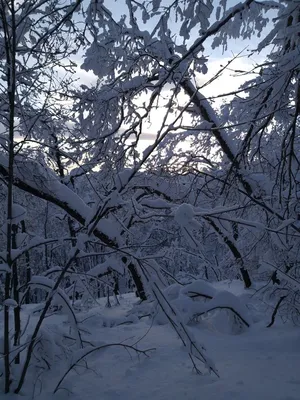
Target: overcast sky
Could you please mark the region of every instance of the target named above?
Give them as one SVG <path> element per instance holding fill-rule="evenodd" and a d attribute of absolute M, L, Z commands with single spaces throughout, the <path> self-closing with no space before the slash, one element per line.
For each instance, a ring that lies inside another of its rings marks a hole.
<path fill-rule="evenodd" d="M 231 70 L 249 70 L 257 62 L 261 61 L 264 55 L 254 57 L 249 57 L 250 50 L 257 46 L 259 39 L 252 39 L 251 41 L 231 40 L 227 51 L 224 53 L 222 48 L 212 50 L 209 45 L 209 41 L 205 45 L 205 50 L 204 55 L 208 57 L 209 61 L 208 66 L 208 73 L 205 75 L 199 75 L 199 83 L 203 84 L 213 76 L 219 70 L 221 65 L 223 65 L 235 55 L 243 51 L 242 55 L 232 64 L 231 69 L 224 72 L 220 78 L 202 90 L 204 95 L 208 97 L 232 91 L 236 89 L 245 81 L 245 76 L 238 75 Z M 113 12 L 115 19 L 119 19 L 122 15 L 127 13 L 127 8 L 125 4 L 125 0 L 106 0 L 104 4 Z M 144 138 L 139 150 L 149 145 L 151 136 L 159 129 L 159 115 L 156 113 L 157 117 L 151 126 L 145 127 Z M 88 84 L 94 82 L 96 79 L 91 72 L 87 72 L 81 69 L 80 70 L 81 58 L 82 55 L 78 55 L 77 61 L 78 63 L 77 73 L 80 78 L 80 83 Z M 236 5 L 240 1 L 228 0 L 227 3 L 228 7 Z M 178 30 L 178 26 L 174 21 L 171 26 L 174 33 Z M 148 30 L 152 29 L 154 24 L 150 22 L 147 26 Z M 191 44 L 198 38 L 195 36 L 190 39 Z M 163 109 L 160 114 L 163 115 Z"/>

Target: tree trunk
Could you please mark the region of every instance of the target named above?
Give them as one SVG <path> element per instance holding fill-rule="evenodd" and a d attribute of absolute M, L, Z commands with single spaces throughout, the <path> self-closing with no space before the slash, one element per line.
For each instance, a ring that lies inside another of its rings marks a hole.
<path fill-rule="evenodd" d="M 30 304 L 30 288 L 28 284 L 29 283 L 31 279 L 31 275 L 30 260 L 29 251 L 26 251 L 25 253 L 26 265 L 26 284 L 28 285 L 26 291 L 25 300 L 25 304 Z M 22 233 L 26 233 L 26 227 L 24 219 L 23 221 L 22 219 L 21 224 Z"/>
<path fill-rule="evenodd" d="M 18 306 L 14 308 L 14 347 L 18 347 L 20 343 L 21 327 L 20 305 L 19 304 L 19 285 L 18 270 L 17 263 L 15 260 L 13 263 L 13 274 L 12 278 L 13 292 L 14 299 L 18 305 Z M 17 249 L 17 245 L 16 236 L 18 232 L 18 226 L 14 224 L 12 226 L 12 249 Z M 15 358 L 15 364 L 20 364 L 20 353 L 17 353 L 16 357 Z"/>
<path fill-rule="evenodd" d="M 10 6 L 1 2 L 0 14 L 2 25 L 5 35 L 4 45 L 7 68 L 6 75 L 7 93 L 9 109 L 8 114 L 8 157 L 8 172 L 7 203 L 7 236 L 6 255 L 7 263 L 12 273 L 6 273 L 5 288 L 5 300 L 11 299 L 10 281 L 16 274 L 14 264 L 12 260 L 12 232 L 13 210 L 13 192 L 14 170 L 14 133 L 15 111 L 16 74 L 16 27 L 14 1 L 10 1 Z M 10 353 L 9 326 L 9 309 L 5 304 L 4 311 L 4 354 L 5 384 L 5 393 L 9 393 L 11 384 L 10 371 Z"/>
<path fill-rule="evenodd" d="M 227 246 L 235 258 L 237 264 L 241 265 L 240 267 L 240 271 L 246 288 L 249 288 L 251 285 L 251 281 L 250 276 L 247 270 L 245 268 L 244 269 L 242 256 L 237 247 L 232 240 L 230 240 L 222 230 L 217 226 L 213 220 L 208 217 L 203 217 L 214 229 L 218 235 L 222 238 L 224 242 Z"/>
<path fill-rule="evenodd" d="M 140 276 L 139 275 L 134 264 L 129 262 L 128 269 L 130 272 L 136 287 L 137 293 L 141 300 L 147 300 L 147 297 L 145 292 L 143 283 Z M 122 261 L 123 261 L 125 265 L 127 263 L 127 259 L 126 257 L 122 257 Z"/>

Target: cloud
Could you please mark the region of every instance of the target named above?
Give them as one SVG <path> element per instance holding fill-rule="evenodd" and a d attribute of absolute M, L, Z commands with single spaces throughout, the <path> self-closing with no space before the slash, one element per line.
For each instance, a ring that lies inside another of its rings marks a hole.
<path fill-rule="evenodd" d="M 211 79 L 215 77 L 216 75 L 231 59 L 227 57 L 228 58 L 220 58 L 212 59 L 207 63 L 208 69 L 208 73 L 204 75 L 198 77 L 198 85 L 203 86 L 202 93 L 207 97 L 211 97 L 218 96 L 224 94 L 233 92 L 239 88 L 247 79 L 253 78 L 253 74 L 249 75 L 245 74 L 252 69 L 255 64 L 252 60 L 245 57 L 234 60 L 222 73 L 218 78 L 214 80 L 210 83 L 204 86 Z M 242 71 L 246 72 L 244 74 L 243 75 Z"/>
<path fill-rule="evenodd" d="M 82 84 L 86 85 L 88 86 L 96 83 L 97 79 L 96 75 L 91 71 L 86 71 L 80 68 L 80 66 L 79 66 L 75 68 L 76 72 L 75 74 L 75 78 L 78 78 L 79 80 L 77 83 L 81 85 Z"/>
<path fill-rule="evenodd" d="M 198 75 L 197 80 L 197 84 L 200 86 L 204 86 L 201 92 L 208 98 L 210 98 L 235 91 L 248 79 L 253 78 L 254 74 L 242 74 L 241 72 L 237 73 L 236 71 L 251 71 L 251 70 L 255 64 L 251 59 L 245 57 L 234 60 L 226 70 L 215 80 L 210 83 L 208 83 L 217 73 L 217 72 L 231 60 L 229 57 L 218 58 L 210 59 L 207 65 L 208 67 L 208 73 L 204 75 Z M 149 145 L 150 141 L 154 141 L 166 111 L 165 108 L 159 108 L 152 112 L 156 114 L 152 116 L 152 123 L 145 127 L 141 139 L 141 143 L 139 143 L 139 150 Z M 230 100 L 229 95 L 224 97 L 221 97 L 214 100 L 214 106 L 217 107 L 222 104 L 223 101 Z M 164 90 L 164 97 L 168 97 L 168 89 Z M 182 94 L 182 99 L 188 100 L 189 99 Z"/>

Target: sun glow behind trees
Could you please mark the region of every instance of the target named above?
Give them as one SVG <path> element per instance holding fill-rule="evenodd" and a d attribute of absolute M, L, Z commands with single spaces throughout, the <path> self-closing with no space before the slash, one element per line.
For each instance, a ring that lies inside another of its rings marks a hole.
<path fill-rule="evenodd" d="M 259 42 L 259 38 L 253 37 L 250 39 L 245 39 L 242 41 L 235 39 L 228 40 L 227 48 L 218 47 L 213 50 L 209 49 L 213 40 L 208 39 L 204 54 L 207 59 L 207 73 L 195 73 L 196 81 L 196 86 L 200 86 L 203 92 L 204 96 L 213 101 L 216 107 L 231 100 L 233 96 L 223 96 L 227 93 L 234 93 L 246 79 L 252 79 L 251 70 L 261 63 L 266 55 L 266 51 L 252 54 Z M 154 105 L 153 110 L 148 120 L 144 122 L 143 132 L 137 144 L 138 151 L 141 152 L 153 142 L 153 139 L 161 127 L 162 122 L 164 118 L 166 110 L 171 105 L 167 103 L 170 96 L 170 92 L 166 86 L 163 90 L 165 94 L 160 101 L 161 104 Z M 124 16 L 128 21 L 129 17 L 125 0 L 103 2 L 111 9 L 112 17 L 116 21 Z M 82 67 L 77 69 L 75 77 L 78 77 L 77 85 L 86 85 L 95 84 L 96 77 L 92 71 L 85 71 Z M 180 24 L 174 14 L 172 19 L 170 17 L 169 25 L 175 37 L 179 37 Z M 143 30 L 151 32 L 155 27 L 159 19 L 158 17 L 144 21 Z M 187 45 L 191 45 L 197 38 L 199 33 L 195 30 L 191 30 L 189 39 L 185 41 Z M 137 104 L 142 105 L 143 102 L 149 102 L 149 94 L 142 93 Z M 85 54 L 81 52 L 73 58 L 75 62 L 80 65 Z M 182 108 L 188 99 L 184 94 L 179 94 L 179 98 L 182 99 Z M 142 13 L 138 10 L 136 16 L 138 24 L 142 22 Z M 229 0 L 226 7 L 232 7 L 238 3 L 234 0 Z M 266 35 L 272 24 L 270 20 L 264 31 Z M 269 20 L 277 14 L 269 12 Z M 214 13 L 210 19 L 212 23 L 216 21 Z M 173 1 L 167 1 L 165 6 L 170 6 Z M 188 143 L 182 143 L 183 147 L 189 146 Z M 255 74 L 260 72 L 256 69 Z M 228 67 L 224 66 L 228 63 Z"/>

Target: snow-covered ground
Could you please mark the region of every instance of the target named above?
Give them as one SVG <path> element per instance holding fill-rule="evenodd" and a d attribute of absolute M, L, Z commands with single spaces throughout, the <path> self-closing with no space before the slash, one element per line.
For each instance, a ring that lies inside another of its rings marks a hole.
<path fill-rule="evenodd" d="M 63 362 L 54 371 L 50 372 L 43 394 L 39 394 L 38 383 L 36 387 L 36 398 L 47 399 L 98 400 L 194 400 L 198 399 L 215 400 L 300 400 L 300 332 L 299 328 L 281 324 L 280 320 L 271 328 L 264 327 L 271 317 L 268 315 L 240 334 L 236 335 L 218 331 L 209 321 L 192 327 L 194 335 L 206 346 L 208 354 L 216 363 L 221 378 L 210 375 L 200 376 L 193 371 L 190 359 L 170 326 L 153 324 L 146 318 L 141 319 L 138 323 L 128 324 L 112 327 L 103 327 L 103 316 L 109 320 L 122 318 L 137 300 L 134 295 L 126 295 L 120 300 L 122 305 L 105 308 L 104 304 L 80 315 L 85 319 L 85 326 L 92 334 L 89 339 L 107 343 L 122 343 L 130 345 L 136 344 L 139 349 L 155 348 L 148 357 L 142 355 L 138 357 L 119 346 L 109 348 L 102 352 L 92 354 L 88 360 L 89 369 L 79 368 L 68 375 L 55 395 L 45 395 L 45 389 L 50 393 L 67 367 Z M 218 283 L 218 289 L 230 290 L 239 295 L 245 295 L 239 284 Z M 53 316 L 46 323 L 62 324 L 64 316 Z M 17 395 L 9 395 L 7 399 L 17 399 Z"/>

